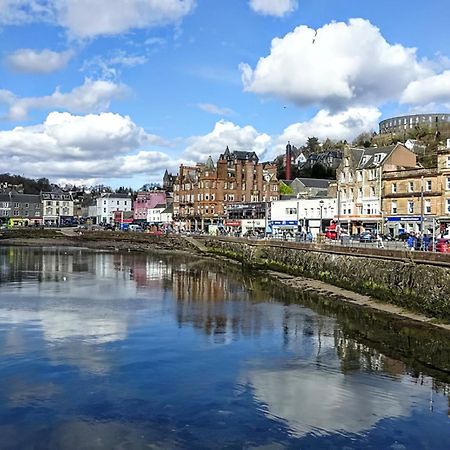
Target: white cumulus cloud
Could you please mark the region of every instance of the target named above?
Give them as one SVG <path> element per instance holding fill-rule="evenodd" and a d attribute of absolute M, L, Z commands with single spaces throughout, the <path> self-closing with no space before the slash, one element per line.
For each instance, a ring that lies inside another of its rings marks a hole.
<path fill-rule="evenodd" d="M 132 29 L 143 28 L 172 23 L 177 23 L 194 9 L 196 0 L 0 0 L 0 23 L 7 24 L 19 24 L 43 21 L 64 27 L 70 35 L 76 38 L 91 38 L 101 35 L 117 35 Z"/>
<path fill-rule="evenodd" d="M 78 116 L 67 113 L 51 112 L 43 123 L 35 126 L 19 127 L 5 131 L 0 131 L 0 167 L 19 168 L 24 175 L 32 177 L 48 177 L 52 179 L 72 179 L 82 180 L 132 177 L 137 174 L 159 177 L 166 165 L 169 169 L 176 169 L 178 161 L 166 153 L 154 150 L 147 147 L 166 145 L 166 141 L 159 137 L 149 134 L 145 130 L 134 123 L 129 117 L 111 113 L 91 114 L 83 116 Z"/>
<path fill-rule="evenodd" d="M 416 49 L 388 43 L 377 28 L 366 19 L 350 19 L 348 23 L 329 23 L 316 31 L 306 26 L 300 26 L 283 37 L 272 39 L 270 55 L 260 58 L 254 69 L 243 62 L 240 66 L 244 89 L 253 93 L 281 98 L 301 106 L 313 104 L 335 110 L 357 105 L 378 104 L 391 99 L 397 99 L 410 82 L 429 74 L 429 70 L 417 60 Z"/>
<path fill-rule="evenodd" d="M 292 12 L 297 9 L 298 5 L 297 0 L 250 0 L 249 4 L 252 10 L 259 14 L 273 16 L 277 17 L 281 17 Z"/>
<path fill-rule="evenodd" d="M 128 89 L 125 85 L 103 80 L 92 80 L 87 77 L 82 85 L 77 87 L 66 93 L 64 93 L 57 89 L 51 95 L 38 97 L 27 97 L 19 98 L 9 91 L 4 91 L 0 96 L 0 103 L 5 103 L 8 107 L 8 111 L 5 118 L 9 120 L 18 121 L 26 119 L 29 111 L 37 109 L 44 110 L 60 109 L 76 113 L 102 112 L 108 109 L 112 100 L 121 98 L 127 94 Z"/>
<path fill-rule="evenodd" d="M 225 151 L 226 147 L 229 146 L 230 151 L 238 150 L 241 151 L 255 151 L 258 155 L 262 155 L 267 149 L 271 142 L 271 137 L 267 134 L 258 132 L 254 127 L 249 125 L 241 127 L 229 121 L 219 120 L 215 125 L 212 131 L 205 135 L 195 136 L 188 139 L 188 144 L 183 155 L 187 159 L 191 159 L 194 161 L 205 161 L 210 155 L 215 158 Z"/>
<path fill-rule="evenodd" d="M 6 60 L 9 66 L 15 71 L 20 72 L 41 74 L 45 74 L 60 70 L 65 67 L 73 55 L 73 52 L 69 50 L 62 52 L 57 52 L 47 49 L 39 51 L 31 49 L 20 49 L 7 56 Z"/>
<path fill-rule="evenodd" d="M 450 70 L 443 71 L 444 72 L 411 82 L 404 91 L 400 102 L 415 105 L 442 104 L 450 104 Z"/>

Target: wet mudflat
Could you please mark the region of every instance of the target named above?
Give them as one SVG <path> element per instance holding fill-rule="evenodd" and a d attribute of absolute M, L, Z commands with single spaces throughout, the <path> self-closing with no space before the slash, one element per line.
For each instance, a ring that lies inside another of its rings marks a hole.
<path fill-rule="evenodd" d="M 221 263 L 184 256 L 157 257 L 130 253 L 113 253 L 67 248 L 10 248 L 0 248 L 0 449 L 207 449 L 212 448 L 317 449 L 450 449 L 449 391 L 450 375 L 450 338 L 446 333 L 423 328 L 306 293 L 299 295 Z"/>

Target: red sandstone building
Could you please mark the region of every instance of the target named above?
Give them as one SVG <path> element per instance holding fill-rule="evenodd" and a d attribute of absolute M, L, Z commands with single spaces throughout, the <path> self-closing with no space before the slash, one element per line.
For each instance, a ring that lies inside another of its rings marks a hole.
<path fill-rule="evenodd" d="M 208 225 L 225 223 L 227 207 L 236 203 L 271 202 L 279 199 L 278 181 L 276 175 L 276 165 L 269 163 L 259 163 L 258 157 L 255 152 L 236 151 L 232 152 L 227 148 L 220 156 L 216 166 L 210 156 L 206 163 L 198 163 L 195 167 L 181 166 L 174 183 L 174 219 L 184 229 L 205 230 Z"/>

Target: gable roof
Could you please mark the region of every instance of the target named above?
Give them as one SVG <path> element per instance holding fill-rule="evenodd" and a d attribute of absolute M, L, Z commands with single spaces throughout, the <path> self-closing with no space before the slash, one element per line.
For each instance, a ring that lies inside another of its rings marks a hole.
<path fill-rule="evenodd" d="M 314 188 L 327 189 L 332 180 L 328 179 L 324 179 L 310 178 L 303 177 L 299 178 L 295 178 L 298 180 L 306 187 Z"/>
<path fill-rule="evenodd" d="M 360 159 L 357 165 L 357 169 L 367 169 L 379 167 L 386 160 L 396 147 L 398 145 L 391 145 L 384 147 L 373 147 L 364 149 Z"/>

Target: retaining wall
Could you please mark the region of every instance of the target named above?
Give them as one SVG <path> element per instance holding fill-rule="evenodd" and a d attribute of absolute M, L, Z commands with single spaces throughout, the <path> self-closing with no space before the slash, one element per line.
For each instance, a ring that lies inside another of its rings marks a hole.
<path fill-rule="evenodd" d="M 369 295 L 375 298 L 431 316 L 450 320 L 450 270 L 446 261 L 438 262 L 434 254 L 429 261 L 419 259 L 421 255 L 413 256 L 403 252 L 390 252 L 386 254 L 381 251 L 364 254 L 353 249 L 341 249 L 339 253 L 326 248 L 262 241 L 251 241 L 236 239 L 205 238 L 203 242 L 210 252 L 227 256 L 240 261 L 249 267 L 271 269 L 292 274 L 316 279 L 357 292 Z"/>

